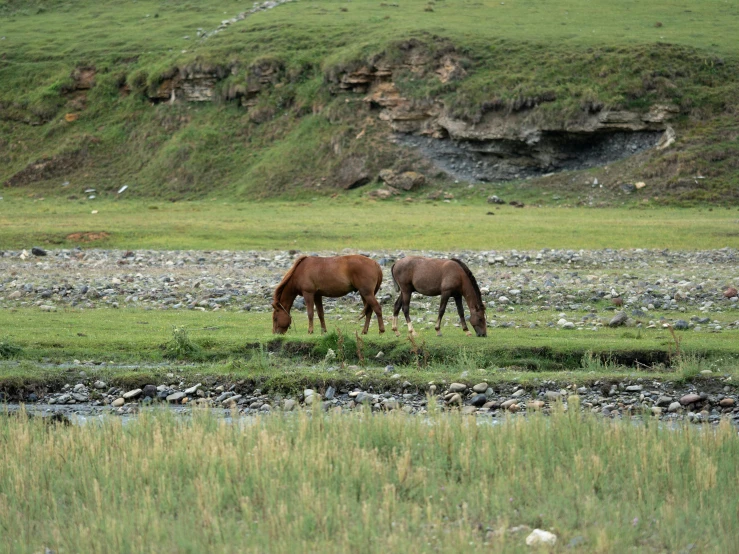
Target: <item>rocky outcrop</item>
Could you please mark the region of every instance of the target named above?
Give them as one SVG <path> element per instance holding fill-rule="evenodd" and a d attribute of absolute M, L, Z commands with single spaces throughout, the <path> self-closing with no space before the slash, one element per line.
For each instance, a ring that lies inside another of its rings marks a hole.
<path fill-rule="evenodd" d="M 158 85 L 148 92 L 148 97 L 153 101 L 169 101 L 173 102 L 178 99 L 190 102 L 209 102 L 215 99 L 216 84 L 232 72 L 231 67 L 198 63 L 178 68 L 174 68 L 163 75 Z"/>
<path fill-rule="evenodd" d="M 414 190 L 421 187 L 426 183 L 426 179 L 424 175 L 415 171 L 397 172 L 391 169 L 384 169 L 380 171 L 379 176 L 380 180 L 384 182 L 392 188 L 397 188 L 408 191 Z"/>

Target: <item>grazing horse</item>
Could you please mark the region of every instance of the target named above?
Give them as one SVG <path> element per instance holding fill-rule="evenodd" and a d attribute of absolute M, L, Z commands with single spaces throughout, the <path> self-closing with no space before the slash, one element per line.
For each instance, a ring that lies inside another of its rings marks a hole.
<path fill-rule="evenodd" d="M 380 334 L 385 332 L 380 305 L 375 296 L 381 285 L 383 275 L 380 265 L 366 256 L 358 255 L 348 255 L 333 257 L 300 256 L 293 264 L 275 290 L 272 304 L 273 310 L 273 334 L 285 334 L 291 323 L 290 311 L 296 297 L 301 294 L 305 301 L 309 323 L 308 332 L 313 333 L 314 302 L 317 309 L 322 333 L 327 332 L 322 301 L 322 297 L 341 297 L 351 292 L 358 291 L 364 303 L 363 315 L 366 319 L 362 333 L 367 334 L 373 310 L 377 317 Z"/>
<path fill-rule="evenodd" d="M 391 269 L 392 277 L 396 287 L 400 292 L 394 306 L 392 328 L 398 336 L 397 326 L 398 314 L 403 309 L 409 332 L 414 333 L 409 313 L 409 307 L 411 296 L 414 291 L 426 296 L 441 296 L 438 318 L 435 327 L 438 336 L 441 336 L 440 326 L 449 298 L 454 298 L 463 329 L 467 335 L 471 336 L 466 323 L 463 305 L 461 301 L 464 296 L 470 311 L 470 322 L 479 337 L 487 337 L 485 308 L 476 279 L 466 265 L 458 259 L 439 259 L 419 257 L 406 257 L 396 262 Z"/>

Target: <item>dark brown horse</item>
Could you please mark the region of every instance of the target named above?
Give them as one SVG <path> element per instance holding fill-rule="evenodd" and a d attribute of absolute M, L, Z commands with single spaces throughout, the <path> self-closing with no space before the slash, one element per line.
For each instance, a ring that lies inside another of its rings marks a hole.
<path fill-rule="evenodd" d="M 377 317 L 380 334 L 385 331 L 380 305 L 375 296 L 381 285 L 383 276 L 381 268 L 378 263 L 365 256 L 359 255 L 347 255 L 334 257 L 314 257 L 302 256 L 295 261 L 275 290 L 272 304 L 273 310 L 273 333 L 285 334 L 291 323 L 290 311 L 296 297 L 301 294 L 305 301 L 309 323 L 308 333 L 313 333 L 314 302 L 317 310 L 322 332 L 326 333 L 322 297 L 341 297 L 351 292 L 358 291 L 364 303 L 363 315 L 366 319 L 362 333 L 367 334 L 373 310 Z"/>
<path fill-rule="evenodd" d="M 392 329 L 398 336 L 397 323 L 399 311 L 403 309 L 409 332 L 414 333 L 409 314 L 409 306 L 412 293 L 417 292 L 426 296 L 441 296 L 438 318 L 435 327 L 437 335 L 441 336 L 440 326 L 449 298 L 454 298 L 463 329 L 471 337 L 466 323 L 462 300 L 464 296 L 470 311 L 470 322 L 479 337 L 487 337 L 485 308 L 476 279 L 466 265 L 458 259 L 439 259 L 419 257 L 406 257 L 396 262 L 391 269 L 393 280 L 400 293 L 394 305 Z"/>

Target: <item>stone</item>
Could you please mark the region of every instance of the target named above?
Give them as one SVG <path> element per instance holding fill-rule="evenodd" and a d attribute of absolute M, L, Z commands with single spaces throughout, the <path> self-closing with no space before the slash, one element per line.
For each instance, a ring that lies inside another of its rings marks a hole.
<path fill-rule="evenodd" d="M 283 403 L 283 410 L 286 411 L 291 411 L 295 409 L 296 405 L 296 401 L 293 399 L 285 399 Z"/>
<path fill-rule="evenodd" d="M 304 398 L 304 403 L 307 405 L 312 405 L 312 404 L 320 402 L 321 398 L 321 395 L 317 394 L 313 394 L 309 395 Z"/>
<path fill-rule="evenodd" d="M 473 386 L 472 390 L 477 393 L 484 393 L 487 391 L 488 385 L 486 382 L 482 382 Z"/>
<path fill-rule="evenodd" d="M 534 401 L 530 401 L 527 405 L 527 408 L 534 410 L 539 410 L 545 407 L 545 402 L 540 400 L 532 400 Z"/>
<path fill-rule="evenodd" d="M 510 396 L 513 398 L 519 398 L 525 395 L 526 393 L 525 389 L 518 389 Z"/>
<path fill-rule="evenodd" d="M 684 406 L 697 402 L 701 400 L 701 398 L 698 394 L 690 393 L 692 394 L 687 394 L 683 396 L 679 399 L 680 404 Z"/>
<path fill-rule="evenodd" d="M 719 401 L 719 405 L 724 408 L 733 407 L 735 404 L 735 399 L 730 397 L 726 397 Z"/>
<path fill-rule="evenodd" d="M 626 392 L 640 392 L 644 389 L 642 385 L 630 385 L 625 388 Z"/>
<path fill-rule="evenodd" d="M 484 405 L 487 401 L 487 396 L 483 393 L 475 395 L 470 401 L 470 404 L 475 407 L 480 407 Z"/>
<path fill-rule="evenodd" d="M 673 401 L 672 397 L 671 397 L 663 395 L 659 396 L 656 402 L 656 405 L 660 407 L 664 407 L 669 406 L 672 402 Z"/>
<path fill-rule="evenodd" d="M 373 399 L 372 395 L 369 394 L 365 392 L 359 392 L 354 399 L 354 401 L 358 404 L 366 404 L 371 403 Z"/>
<path fill-rule="evenodd" d="M 668 408 L 668 412 L 673 413 L 678 412 L 681 408 L 682 406 L 680 402 L 671 402 Z"/>
<path fill-rule="evenodd" d="M 516 400 L 514 399 L 510 399 L 505 401 L 500 405 L 501 408 L 506 409 L 510 409 L 511 406 L 516 405 Z"/>
<path fill-rule="evenodd" d="M 154 398 L 158 395 L 157 394 L 158 391 L 156 386 L 149 384 L 144 386 L 143 391 L 143 395 L 148 398 Z"/>
<path fill-rule="evenodd" d="M 33 255 L 42 257 L 43 256 L 47 256 L 47 252 L 42 248 L 38 247 L 33 247 L 31 251 Z"/>
<path fill-rule="evenodd" d="M 382 407 L 387 410 L 395 410 L 400 408 L 400 403 L 395 399 L 385 399 L 382 404 Z"/>
<path fill-rule="evenodd" d="M 8 299 L 10 300 L 14 300 L 18 299 L 22 297 L 22 293 L 23 292 L 15 290 L 17 291 L 12 292 L 8 295 Z"/>
<path fill-rule="evenodd" d="M 551 402 L 555 402 L 561 399 L 562 398 L 562 394 L 560 392 L 556 391 L 546 391 L 544 394 L 544 398 L 549 401 Z"/>
<path fill-rule="evenodd" d="M 482 409 L 487 410 L 494 410 L 499 408 L 500 406 L 500 402 L 496 401 L 489 401 L 482 406 Z"/>
<path fill-rule="evenodd" d="M 525 541 L 527 546 L 539 546 L 543 545 L 552 546 L 556 544 L 557 540 L 557 536 L 554 534 L 544 530 L 539 529 L 535 529 L 527 536 Z"/>
<path fill-rule="evenodd" d="M 223 407 L 228 407 L 235 406 L 242 397 L 242 395 L 235 395 L 225 399 L 222 403 Z"/>
<path fill-rule="evenodd" d="M 496 195 L 492 195 L 487 198 L 487 202 L 491 204 L 505 204 L 505 201 L 500 198 Z"/>
<path fill-rule="evenodd" d="M 347 190 L 357 188 L 366 184 L 370 181 L 370 175 L 367 168 L 367 158 L 359 155 L 354 155 L 344 159 L 335 173 L 336 184 L 341 188 Z"/>
<path fill-rule="evenodd" d="M 113 407 L 119 407 L 123 406 L 125 402 L 124 398 L 118 398 L 112 402 L 111 405 Z"/>
<path fill-rule="evenodd" d="M 142 389 L 134 389 L 123 394 L 123 398 L 126 400 L 130 400 L 134 399 L 138 397 L 143 393 Z"/>
<path fill-rule="evenodd" d="M 169 402 L 174 403 L 180 402 L 180 401 L 187 396 L 184 392 L 176 392 L 166 396 L 166 400 Z"/>
<path fill-rule="evenodd" d="M 304 399 L 306 399 L 310 396 L 314 395 L 315 393 L 316 392 L 312 389 L 304 389 L 303 395 Z"/>
<path fill-rule="evenodd" d="M 474 406 L 465 406 L 461 409 L 461 413 L 464 415 L 472 415 L 477 413 L 477 408 Z"/>
<path fill-rule="evenodd" d="M 660 407 L 654 406 L 650 408 L 653 415 L 658 416 L 662 414 L 662 408 Z"/>
<path fill-rule="evenodd" d="M 202 385 L 203 384 L 199 383 L 189 388 L 185 389 L 184 393 L 189 396 L 194 395 Z"/>
<path fill-rule="evenodd" d="M 379 179 L 386 183 L 389 186 L 407 191 L 414 190 L 421 187 L 426 183 L 426 179 L 424 175 L 414 171 L 410 171 L 399 173 L 391 169 L 382 169 L 379 174 Z"/>
<path fill-rule="evenodd" d="M 448 403 L 451 404 L 460 404 L 462 403 L 462 399 L 461 395 L 457 393 L 453 393 L 449 398 Z"/>
<path fill-rule="evenodd" d="M 331 400 L 334 398 L 335 394 L 335 389 L 333 386 L 329 386 L 326 390 L 325 395 L 324 395 L 327 400 Z"/>
<path fill-rule="evenodd" d="M 103 390 L 107 388 L 107 384 L 103 381 L 102 380 L 98 380 L 94 382 L 93 387 L 98 390 Z"/>
<path fill-rule="evenodd" d="M 738 297 L 739 293 L 736 288 L 732 287 L 727 287 L 729 288 L 725 289 L 723 293 L 724 297 L 729 298 Z"/>
<path fill-rule="evenodd" d="M 674 329 L 679 330 L 687 330 L 689 327 L 689 323 L 686 321 L 681 319 L 677 319 L 673 325 Z"/>
<path fill-rule="evenodd" d="M 467 385 L 466 384 L 458 383 L 452 383 L 449 387 L 449 392 L 450 392 L 456 393 L 463 392 L 467 389 Z"/>
<path fill-rule="evenodd" d="M 628 319 L 627 313 L 623 312 L 619 312 L 609 321 L 609 326 L 614 327 L 621 326 L 625 324 Z"/>

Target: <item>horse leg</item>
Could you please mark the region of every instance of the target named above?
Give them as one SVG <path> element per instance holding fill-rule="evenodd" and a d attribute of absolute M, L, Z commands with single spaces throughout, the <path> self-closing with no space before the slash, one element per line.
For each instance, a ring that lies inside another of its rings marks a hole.
<path fill-rule="evenodd" d="M 394 305 L 392 321 L 392 330 L 395 332 L 396 336 L 400 336 L 397 325 L 398 321 L 398 317 L 399 313 L 403 306 L 402 293 L 399 293 Z"/>
<path fill-rule="evenodd" d="M 462 327 L 467 336 L 472 336 L 472 335 L 467 326 L 465 316 L 462 300 L 462 297 L 459 295 L 455 295 L 454 298 L 456 304 Z"/>
<path fill-rule="evenodd" d="M 314 313 L 314 294 L 304 292 L 303 295 L 305 301 L 308 318 L 309 323 L 308 328 L 308 333 L 313 335 L 314 327 L 313 321 Z"/>
<path fill-rule="evenodd" d="M 381 306 L 379 302 L 373 294 L 368 300 L 368 308 L 372 310 L 375 314 L 378 322 L 379 332 L 381 334 L 385 333 L 385 328 L 382 316 Z M 372 313 L 368 310 L 367 321 L 368 323 L 371 318 Z"/>
<path fill-rule="evenodd" d="M 436 333 L 437 331 L 437 336 L 442 336 L 441 329 L 440 331 L 441 323 L 442 319 L 445 312 L 450 295 L 450 293 L 446 292 L 442 292 L 440 302 L 439 312 L 437 321 L 435 327 Z"/>
<path fill-rule="evenodd" d="M 409 292 L 402 292 L 402 307 L 408 328 L 409 333 L 415 336 L 417 334 L 413 328 L 411 320 L 409 313 L 409 307 L 412 294 L 409 290 Z"/>
<path fill-rule="evenodd" d="M 324 311 L 322 301 L 322 296 L 316 293 L 315 298 L 316 309 L 320 322 L 322 335 L 327 332 L 324 316 Z"/>

